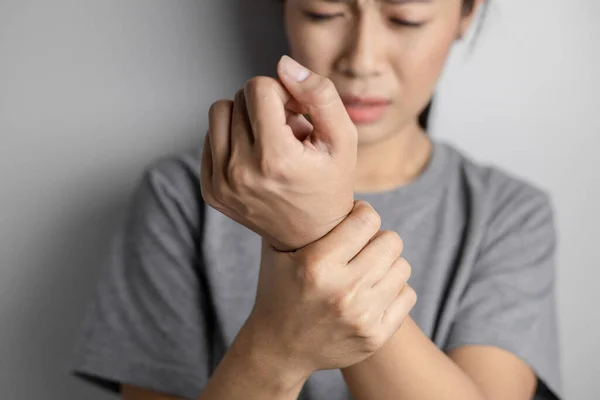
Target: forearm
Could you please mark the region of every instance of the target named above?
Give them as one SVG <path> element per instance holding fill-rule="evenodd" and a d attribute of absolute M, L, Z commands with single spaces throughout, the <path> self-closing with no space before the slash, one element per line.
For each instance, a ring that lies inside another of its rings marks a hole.
<path fill-rule="evenodd" d="M 447 399 L 478 400 L 484 400 L 485 396 L 468 375 L 463 372 L 453 361 L 430 341 L 409 316 L 399 331 L 391 338 L 387 344 L 376 353 L 364 361 L 342 370 L 346 382 L 355 400 L 391 399 L 406 400 L 443 400 Z"/>
<path fill-rule="evenodd" d="M 255 347 L 252 338 L 244 327 L 210 379 L 199 400 L 296 400 L 307 378 L 291 371 L 281 360 L 270 356 L 268 351 L 264 351 Z"/>

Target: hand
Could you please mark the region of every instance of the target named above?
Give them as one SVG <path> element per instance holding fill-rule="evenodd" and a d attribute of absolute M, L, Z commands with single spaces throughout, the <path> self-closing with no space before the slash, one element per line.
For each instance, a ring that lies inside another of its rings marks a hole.
<path fill-rule="evenodd" d="M 280 251 L 297 250 L 323 237 L 351 212 L 353 205 L 354 177 L 357 152 L 357 131 L 349 117 L 337 92 L 331 81 L 307 70 L 303 76 L 286 69 L 288 62 L 300 66 L 285 56 L 279 63 L 278 71 L 281 81 L 266 77 L 253 78 L 237 93 L 235 101 L 221 100 L 212 105 L 209 112 L 209 129 L 204 146 L 201 182 L 203 199 L 209 205 L 262 236 L 270 244 Z M 309 115 L 311 123 L 305 117 Z"/>
<path fill-rule="evenodd" d="M 380 217 L 367 202 L 357 202 L 351 214 L 323 238 L 294 253 L 281 253 L 263 242 L 262 259 L 255 306 L 242 331 L 245 336 L 241 340 L 274 365 L 285 365 L 287 374 L 291 368 L 299 376 L 307 377 L 317 370 L 347 367 L 363 360 L 383 346 L 398 329 L 416 302 L 416 293 L 407 283 L 411 273 L 410 265 L 401 256 L 402 242 L 396 233 L 385 231 L 379 231 Z"/>

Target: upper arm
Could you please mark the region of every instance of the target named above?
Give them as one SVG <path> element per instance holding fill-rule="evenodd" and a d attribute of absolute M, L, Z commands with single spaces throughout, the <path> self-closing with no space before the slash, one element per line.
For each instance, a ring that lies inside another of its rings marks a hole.
<path fill-rule="evenodd" d="M 555 296 L 555 259 L 556 237 L 551 204 L 545 194 L 528 186 L 520 184 L 496 196 L 496 206 L 489 219 L 471 277 L 460 299 L 455 319 L 445 349 L 451 358 L 477 382 L 490 399 L 530 399 L 532 391 L 549 389 L 542 398 L 555 399 L 560 390 L 559 364 Z"/>
<path fill-rule="evenodd" d="M 106 258 L 102 279 L 95 297 L 88 310 L 78 342 L 74 370 L 77 375 L 117 393 L 121 384 L 145 388 L 188 398 L 196 397 L 207 380 L 209 349 L 204 311 L 206 304 L 199 274 L 197 241 L 199 226 L 199 182 L 193 180 L 194 175 L 181 159 L 166 159 L 146 170 L 135 191 L 126 217 L 114 236 Z"/>

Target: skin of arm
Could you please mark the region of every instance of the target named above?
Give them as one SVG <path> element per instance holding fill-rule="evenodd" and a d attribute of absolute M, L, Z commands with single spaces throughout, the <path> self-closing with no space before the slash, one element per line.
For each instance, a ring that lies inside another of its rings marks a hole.
<path fill-rule="evenodd" d="M 308 376 L 294 373 L 285 369 L 286 362 L 270 355 L 253 345 L 252 334 L 244 327 L 212 376 L 202 394 L 198 400 L 225 400 L 236 399 L 259 400 L 296 400 Z M 180 398 L 133 386 L 122 385 L 121 396 L 123 400 L 179 400 Z"/>
<path fill-rule="evenodd" d="M 535 389 L 536 378 L 532 370 L 522 361 L 512 354 L 501 349 L 487 346 L 463 346 L 452 351 L 447 355 L 437 348 L 423 333 L 411 318 L 407 318 L 401 328 L 382 349 L 364 361 L 341 370 L 355 400 L 388 399 L 448 400 L 457 398 L 469 400 L 531 399 Z M 242 331 L 235 345 L 244 350 L 228 352 L 199 400 L 241 398 L 254 399 L 296 400 L 305 379 L 301 377 L 282 375 L 284 363 L 251 352 L 252 346 Z M 178 400 L 178 398 L 135 387 L 123 385 L 121 397 L 125 400 Z"/>
<path fill-rule="evenodd" d="M 526 400 L 532 398 L 536 384 L 535 374 L 525 363 L 509 352 L 490 346 L 465 346 L 455 349 L 447 356 L 426 336 L 411 318 L 407 318 L 400 329 L 383 348 L 366 360 L 342 370 L 346 382 L 356 400 L 384 399 L 421 400 L 443 400 L 447 399 L 476 400 L 499 400 L 503 399 Z"/>

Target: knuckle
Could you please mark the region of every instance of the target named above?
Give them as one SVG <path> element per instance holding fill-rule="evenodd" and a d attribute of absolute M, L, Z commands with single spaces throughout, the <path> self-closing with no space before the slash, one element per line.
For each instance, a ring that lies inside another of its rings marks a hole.
<path fill-rule="evenodd" d="M 243 87 L 250 94 L 251 94 L 255 93 L 258 88 L 260 88 L 261 77 L 252 77 L 246 81 Z"/>
<path fill-rule="evenodd" d="M 411 306 L 411 308 L 415 305 L 418 299 L 417 293 L 416 292 L 411 286 L 407 285 L 406 286 L 404 290 L 406 290 L 407 291 L 406 296 L 407 296 L 407 300 Z"/>
<path fill-rule="evenodd" d="M 357 334 L 361 337 L 369 337 L 373 335 L 371 324 L 370 326 L 371 316 L 367 310 L 362 310 L 364 311 L 359 312 L 357 316 L 353 319 L 352 323 L 352 327 Z"/>
<path fill-rule="evenodd" d="M 244 105 L 245 101 L 245 90 L 244 88 L 240 88 L 236 93 L 234 97 L 234 103 L 235 107 L 240 107 Z"/>
<path fill-rule="evenodd" d="M 245 90 L 242 86 L 236 93 L 234 99 L 235 97 L 235 100 L 241 99 L 243 98 L 245 93 Z"/>
<path fill-rule="evenodd" d="M 361 277 L 353 280 L 345 287 L 344 291 L 346 296 L 350 300 L 354 299 L 359 293 L 364 284 L 363 281 L 364 278 Z M 362 312 L 361 315 L 362 317 Z"/>
<path fill-rule="evenodd" d="M 232 191 L 238 193 L 243 191 L 247 188 L 252 186 L 252 175 L 248 169 L 235 164 L 236 163 L 231 163 L 228 167 L 227 174 L 228 172 L 228 178 Z"/>
<path fill-rule="evenodd" d="M 398 259 L 393 263 L 389 273 L 386 279 L 389 279 L 398 289 L 400 291 L 404 290 L 410 277 L 411 272 L 410 269 L 410 265 L 406 262 L 402 261 L 402 259 Z"/>
<path fill-rule="evenodd" d="M 218 106 L 219 101 L 223 101 L 221 100 L 220 100 L 216 102 L 213 102 L 209 108 L 208 112 L 209 116 L 214 116 L 215 114 L 215 112 Z"/>
<path fill-rule="evenodd" d="M 399 269 L 405 281 L 409 280 L 412 274 L 412 268 L 410 264 L 406 259 L 402 258 L 401 257 L 398 261 L 398 265 L 397 266 Z"/>
<path fill-rule="evenodd" d="M 323 262 L 324 261 L 318 260 L 320 261 L 314 261 L 304 265 L 300 269 L 300 278 L 302 281 L 304 287 L 315 289 L 322 289 L 325 287 L 325 283 L 326 279 L 325 274 L 326 267 Z"/>
<path fill-rule="evenodd" d="M 346 292 L 342 292 L 333 294 L 330 299 L 331 305 L 333 309 L 337 316 L 344 320 L 351 320 L 351 312 L 353 300 L 353 296 Z"/>
<path fill-rule="evenodd" d="M 260 96 L 273 87 L 274 79 L 269 77 L 263 76 L 258 76 L 250 79 L 245 83 L 243 88 L 252 96 Z"/>
<path fill-rule="evenodd" d="M 380 216 L 371 205 L 363 201 L 359 201 L 355 207 L 354 213 L 352 215 L 358 223 L 362 226 L 370 228 L 377 230 L 381 227 L 381 218 Z"/>
<path fill-rule="evenodd" d="M 219 115 L 230 108 L 233 104 L 234 103 L 230 100 L 225 99 L 221 99 L 211 104 L 209 110 L 209 114 L 211 117 L 215 117 Z"/>
<path fill-rule="evenodd" d="M 386 247 L 390 253 L 400 255 L 403 249 L 403 242 L 397 232 L 387 230 L 381 233 L 380 239 L 385 241 Z"/>
<path fill-rule="evenodd" d="M 263 175 L 270 178 L 278 180 L 285 178 L 287 168 L 287 164 L 283 158 L 279 157 L 261 157 L 259 163 L 259 167 Z"/>
<path fill-rule="evenodd" d="M 384 341 L 382 335 L 378 334 L 377 332 L 371 331 L 369 335 L 364 337 L 365 343 L 365 350 L 370 353 L 374 352 L 378 350 L 384 345 Z"/>

